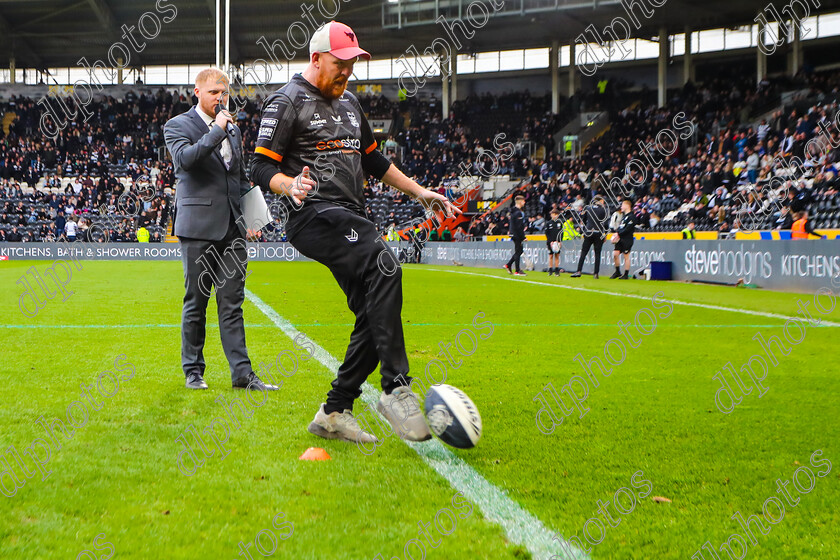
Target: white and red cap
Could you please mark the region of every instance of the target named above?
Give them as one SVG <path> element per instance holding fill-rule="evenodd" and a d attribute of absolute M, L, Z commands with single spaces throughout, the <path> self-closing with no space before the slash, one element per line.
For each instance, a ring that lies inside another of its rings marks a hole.
<path fill-rule="evenodd" d="M 310 42 L 309 48 L 310 54 L 317 52 L 328 52 L 334 56 L 342 60 L 348 60 L 357 57 L 362 57 L 367 60 L 370 60 L 370 54 L 359 47 L 357 38 L 351 27 L 339 22 L 331 21 L 315 31 Z"/>

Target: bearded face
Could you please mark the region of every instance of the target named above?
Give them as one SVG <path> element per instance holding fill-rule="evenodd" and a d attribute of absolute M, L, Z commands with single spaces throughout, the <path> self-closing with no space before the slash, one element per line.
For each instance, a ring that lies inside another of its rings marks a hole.
<path fill-rule="evenodd" d="M 319 53 L 319 59 L 320 63 L 315 85 L 326 99 L 336 99 L 342 95 L 346 88 L 349 78 L 352 74 L 354 65 L 357 59 L 346 60 L 342 60 L 328 53 Z"/>

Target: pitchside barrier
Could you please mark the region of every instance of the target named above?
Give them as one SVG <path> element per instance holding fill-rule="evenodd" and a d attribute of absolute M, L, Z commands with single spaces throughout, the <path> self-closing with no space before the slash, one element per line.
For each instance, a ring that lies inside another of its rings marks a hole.
<path fill-rule="evenodd" d="M 833 276 L 840 274 L 840 240 L 739 241 L 735 240 L 680 240 L 676 241 L 654 240 L 636 240 L 630 254 L 631 272 L 648 266 L 651 261 L 672 261 L 672 278 L 677 281 L 696 280 L 727 283 L 734 283 L 741 279 L 747 283 L 770 289 L 814 292 L 817 288 L 827 286 Z M 460 264 L 473 267 L 499 267 L 509 259 L 514 245 L 509 241 L 474 243 L 427 243 L 423 253 L 423 262 L 430 264 Z M 545 241 L 525 242 L 523 257 L 532 262 L 537 271 L 548 267 L 548 250 Z M 570 271 L 575 271 L 580 253 L 581 240 L 564 241 L 560 254 L 560 267 Z M 601 255 L 601 275 L 608 276 L 613 270 L 613 245 L 605 241 Z M 593 271 L 593 253 L 590 249 L 583 268 L 584 273 Z"/>
<path fill-rule="evenodd" d="M 678 281 L 693 280 L 734 283 L 739 280 L 765 288 L 807 292 L 828 285 L 830 279 L 840 273 L 840 239 L 815 239 L 811 240 L 636 240 L 630 255 L 632 272 L 645 267 L 652 261 L 671 261 L 673 278 Z M 181 260 L 180 245 L 173 243 L 0 243 L 0 259 L 7 256 L 9 261 L 26 260 L 167 260 L 177 261 Z M 510 258 L 513 248 L 511 241 L 487 242 L 428 242 L 423 249 L 422 263 L 445 265 L 459 264 L 468 267 L 498 268 Z M 309 261 L 288 243 L 248 243 L 249 259 L 257 261 Z M 531 262 L 538 271 L 548 266 L 548 253 L 545 241 L 526 241 L 523 257 Z M 575 269 L 580 252 L 581 239 L 564 241 L 560 256 L 560 266 L 568 271 Z M 612 243 L 605 242 L 601 256 L 601 273 L 607 277 L 613 270 Z M 592 254 L 591 250 L 583 267 L 584 272 L 592 272 Z M 389 244 L 396 254 L 397 244 Z M 0 267 L 7 266 L 8 262 L 0 262 Z"/>

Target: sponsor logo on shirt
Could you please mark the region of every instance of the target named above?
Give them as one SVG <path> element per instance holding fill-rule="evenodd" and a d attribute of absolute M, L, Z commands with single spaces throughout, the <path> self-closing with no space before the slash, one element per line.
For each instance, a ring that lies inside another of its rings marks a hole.
<path fill-rule="evenodd" d="M 258 134 L 258 138 L 268 139 L 272 138 L 274 132 L 278 123 L 277 119 L 273 118 L 263 118 L 260 124 L 260 128 Z"/>
<path fill-rule="evenodd" d="M 341 124 L 342 122 L 342 120 L 340 116 L 336 117 L 331 115 L 331 117 L 335 124 Z"/>
<path fill-rule="evenodd" d="M 274 102 L 267 106 L 264 111 L 265 113 L 269 113 L 278 110 L 279 106 L 279 102 Z"/>
<path fill-rule="evenodd" d="M 343 139 L 334 139 L 326 141 L 317 142 L 316 149 L 320 151 L 328 150 L 351 149 L 360 150 L 360 140 L 353 138 L 345 138 Z"/>
<path fill-rule="evenodd" d="M 318 114 L 317 112 L 313 114 L 313 118 L 310 122 L 310 126 L 315 127 L 321 127 L 328 122 L 327 121 L 327 120 L 321 118 L 319 112 Z"/>

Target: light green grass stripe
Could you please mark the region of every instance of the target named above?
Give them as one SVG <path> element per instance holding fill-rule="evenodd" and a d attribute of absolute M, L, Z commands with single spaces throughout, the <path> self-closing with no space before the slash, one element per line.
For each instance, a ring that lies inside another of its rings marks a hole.
<path fill-rule="evenodd" d="M 442 445 L 437 439 L 421 443 L 406 443 L 416 451 L 426 463 L 447 480 L 453 488 L 463 493 L 465 497 L 480 508 L 486 519 L 501 526 L 512 543 L 525 546 L 534 558 L 549 558 L 553 553 L 556 558 L 571 559 L 554 539 L 554 535 L 541 521 L 510 498 L 502 491 L 483 477 L 469 465 Z M 315 358 L 334 375 L 338 370 L 340 362 L 323 348 L 297 329 L 247 288 L 245 296 L 292 340 L 300 334 L 315 346 Z M 380 394 L 369 383 L 364 382 L 362 399 L 374 408 Z M 572 545 L 566 544 L 575 554 L 574 558 L 588 559 L 583 552 Z"/>
<path fill-rule="evenodd" d="M 415 270 L 425 270 L 437 272 L 442 272 L 466 275 L 531 284 L 606 295 L 650 301 L 650 297 L 632 294 L 565 285 L 531 280 L 525 280 L 514 277 L 508 277 L 490 274 L 432 268 L 418 268 Z M 693 302 L 688 302 L 677 300 L 667 300 L 674 304 L 728 312 L 739 313 L 785 320 L 791 318 L 782 314 L 727 307 Z M 828 326 L 839 327 L 840 323 L 823 320 L 820 324 Z"/>

